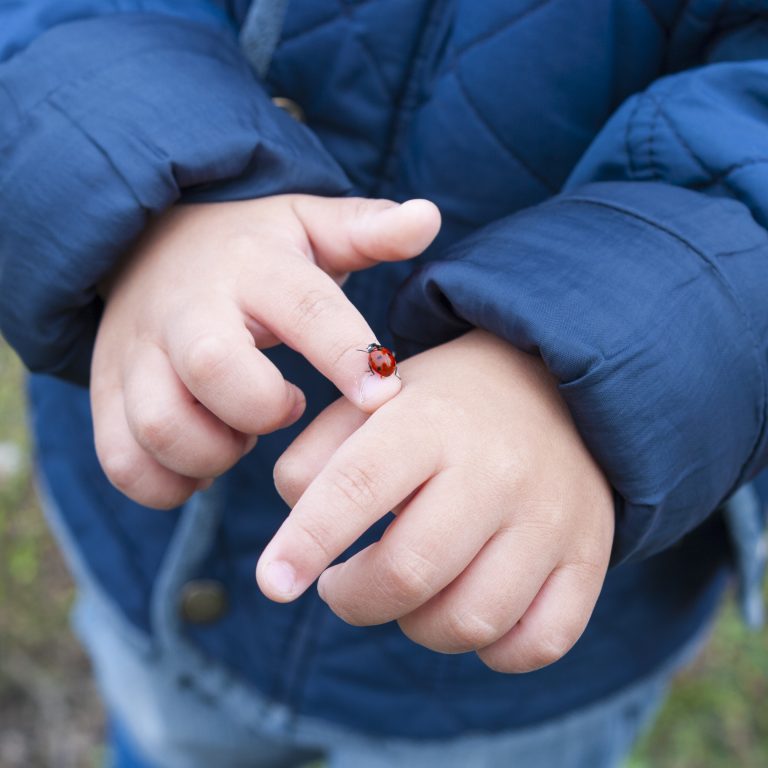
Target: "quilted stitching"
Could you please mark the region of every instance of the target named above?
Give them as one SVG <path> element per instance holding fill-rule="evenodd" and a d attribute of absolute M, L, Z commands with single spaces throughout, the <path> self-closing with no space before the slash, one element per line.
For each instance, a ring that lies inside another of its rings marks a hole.
<path fill-rule="evenodd" d="M 553 0 L 536 0 L 532 4 L 494 29 L 465 44 L 461 49 L 456 52 L 457 58 L 462 56 L 474 48 L 485 43 L 499 35 L 506 33 L 514 26 L 552 1 Z"/>
<path fill-rule="evenodd" d="M 669 36 L 671 30 L 664 20 L 659 14 L 657 10 L 649 0 L 641 0 L 641 4 L 645 7 L 651 17 L 661 30 L 665 36 Z"/>
<path fill-rule="evenodd" d="M 356 35 L 355 40 L 361 49 L 371 65 L 372 70 L 377 76 L 384 91 L 392 95 L 392 90 L 385 78 L 380 66 L 379 60 L 368 44 L 364 35 Z M 354 10 L 343 0 L 337 0 L 341 12 L 351 24 L 354 27 L 356 20 Z M 360 5 L 354 6 L 354 8 L 359 9 Z M 364 5 L 371 0 L 365 0 Z"/>
<path fill-rule="evenodd" d="M 344 20 L 344 16 L 348 17 L 346 9 L 342 7 L 341 9 L 337 8 L 332 10 L 330 15 L 321 21 L 288 35 L 284 35 L 282 39 L 283 43 L 291 41 L 295 41 L 301 38 L 306 37 L 327 26 Z M 363 0 L 355 5 L 356 10 L 362 7 L 378 0 Z M 338 5 L 343 6 L 343 0 L 338 0 Z"/>
<path fill-rule="evenodd" d="M 513 159 L 532 177 L 548 191 L 553 193 L 558 189 L 534 169 L 509 145 L 505 138 L 494 126 L 490 119 L 484 116 L 473 99 L 459 72 L 455 70 L 453 74 L 467 104 L 477 119 L 492 136 L 500 149 Z"/>

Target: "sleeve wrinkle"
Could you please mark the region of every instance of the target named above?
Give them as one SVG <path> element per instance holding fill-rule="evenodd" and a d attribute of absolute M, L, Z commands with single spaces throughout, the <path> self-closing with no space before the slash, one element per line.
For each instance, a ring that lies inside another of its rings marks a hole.
<path fill-rule="evenodd" d="M 47 104 L 64 89 L 70 88 L 89 83 L 94 78 L 121 66 L 128 61 L 137 61 L 147 56 L 155 56 L 162 52 L 154 45 L 141 50 L 131 52 L 112 60 L 106 66 L 102 65 L 83 71 L 75 78 L 62 81 L 53 88 L 40 96 L 39 100 L 22 111 L 10 91 L 0 82 L 0 86 L 7 93 L 18 113 L 20 120 L 20 127 L 24 127 L 23 121 L 35 114 L 37 109 Z M 218 64 L 233 68 L 232 64 L 228 62 L 222 57 L 214 57 L 199 51 L 191 51 L 181 48 L 176 48 L 177 52 L 183 56 L 191 56 L 197 58 L 210 58 Z M 165 52 L 173 51 L 175 48 L 166 48 Z"/>
<path fill-rule="evenodd" d="M 114 162 L 109 153 L 101 145 L 85 128 L 63 109 L 53 101 L 47 100 L 47 104 L 60 115 L 78 132 L 90 143 L 103 158 L 117 178 L 118 177 L 130 194 L 137 207 L 141 208 L 147 216 L 151 212 L 141 201 L 132 186 L 122 173 L 118 166 Z"/>
<path fill-rule="evenodd" d="M 768 427 L 768 364 L 761 354 L 759 339 L 752 321 L 746 310 L 744 301 L 719 267 L 716 259 L 677 232 L 652 219 L 645 216 L 629 207 L 586 196 L 574 196 L 560 202 L 559 205 L 576 204 L 586 204 L 599 206 L 635 219 L 675 239 L 697 256 L 708 266 L 713 276 L 720 284 L 731 300 L 743 323 L 750 340 L 751 349 L 757 369 L 761 371 L 762 397 L 759 406 L 759 415 L 756 433 L 747 458 L 741 467 L 737 481 L 729 491 L 728 496 L 745 482 L 747 472 L 757 455 Z M 725 255 L 719 252 L 717 256 Z"/>

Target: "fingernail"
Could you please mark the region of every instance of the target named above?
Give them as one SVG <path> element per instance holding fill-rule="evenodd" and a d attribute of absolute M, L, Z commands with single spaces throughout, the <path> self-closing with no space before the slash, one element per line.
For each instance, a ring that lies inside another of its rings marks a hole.
<path fill-rule="evenodd" d="M 374 373 L 369 373 L 364 375 L 360 387 L 360 403 L 383 403 L 393 395 L 399 387 L 399 381 L 394 377 L 384 378 Z"/>
<path fill-rule="evenodd" d="M 332 585 L 334 579 L 333 572 L 340 568 L 340 564 L 335 566 L 332 566 L 325 570 L 320 576 L 317 582 L 317 590 L 320 597 L 323 601 L 327 603 L 328 599 L 327 595 L 329 584 Z"/>
<path fill-rule="evenodd" d="M 296 574 L 294 568 L 288 563 L 284 561 L 272 561 L 265 566 L 264 573 L 264 579 L 269 589 L 276 595 L 283 598 L 290 598 L 294 594 L 296 587 Z"/>
<path fill-rule="evenodd" d="M 306 398 L 302 390 L 292 384 L 296 401 L 288 418 L 288 422 L 289 424 L 299 419 L 306 409 Z"/>
<path fill-rule="evenodd" d="M 319 596 L 324 602 L 328 602 L 326 597 L 325 590 L 325 580 L 322 573 L 317 582 L 317 591 Z"/>

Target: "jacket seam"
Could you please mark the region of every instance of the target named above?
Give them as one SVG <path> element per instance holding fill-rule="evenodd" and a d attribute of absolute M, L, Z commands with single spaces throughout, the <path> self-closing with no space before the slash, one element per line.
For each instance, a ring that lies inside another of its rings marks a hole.
<path fill-rule="evenodd" d="M 8 98 L 8 100 L 13 108 L 19 123 L 23 122 L 24 114 L 11 91 L 8 88 L 1 80 L 0 82 L 0 89 Z"/>
<path fill-rule="evenodd" d="M 708 181 L 690 186 L 698 190 L 703 190 L 724 182 L 731 175 L 741 170 L 754 166 L 768 164 L 768 157 L 757 157 L 755 158 L 749 158 L 737 163 L 731 165 L 712 175 Z"/>
<path fill-rule="evenodd" d="M 288 35 L 284 35 L 280 40 L 280 44 L 291 43 L 313 33 L 326 26 L 329 26 L 341 20 L 338 8 L 332 14 L 307 28 L 302 29 Z M 363 0 L 355 4 L 355 12 L 364 6 L 371 4 L 375 0 Z M 343 0 L 338 1 L 343 3 Z"/>
<path fill-rule="evenodd" d="M 631 179 L 637 179 L 639 175 L 639 166 L 632 146 L 631 135 L 639 111 L 643 101 L 642 95 L 638 95 L 633 106 L 625 126 L 624 135 L 625 152 L 627 156 L 628 171 Z"/>
<path fill-rule="evenodd" d="M 657 10 L 651 4 L 650 0 L 640 0 L 643 7 L 645 8 L 649 15 L 659 28 L 667 39 L 668 39 L 671 33 L 671 28 L 667 27 Z"/>
<path fill-rule="evenodd" d="M 148 216 L 151 212 L 141 201 L 132 186 L 115 163 L 104 147 L 81 125 L 61 107 L 51 100 L 47 100 L 46 105 L 59 114 L 94 147 L 101 156 L 130 193 L 136 205 Z"/>
<path fill-rule="evenodd" d="M 478 121 L 490 135 L 498 146 L 538 183 L 542 186 L 551 194 L 557 193 L 558 188 L 543 177 L 518 155 L 508 144 L 495 128 L 482 113 L 471 96 L 459 72 L 459 68 L 457 66 L 452 73 L 459 87 L 460 92 Z"/>
<path fill-rule="evenodd" d="M 652 115 L 649 133 L 648 148 L 648 164 L 652 181 L 664 178 L 658 162 L 657 147 L 657 141 L 659 134 L 659 130 L 661 119 L 661 105 L 652 96 L 648 95 L 648 99 L 655 107 Z"/>
<path fill-rule="evenodd" d="M 88 81 L 95 75 L 99 75 L 120 65 L 126 61 L 131 61 L 149 54 L 155 54 L 159 52 L 156 45 L 147 45 L 110 61 L 106 66 L 102 65 L 91 67 L 79 73 L 71 79 L 57 83 L 37 100 L 22 111 L 20 106 L 16 104 L 19 114 L 27 118 L 34 114 L 36 110 L 65 88 L 76 86 Z M 176 21 L 175 18 L 160 14 L 142 13 L 129 13 L 125 12 L 98 17 L 99 20 L 121 16 L 130 16 L 136 19 L 150 18 Z M 180 18 L 179 21 L 193 27 L 198 30 L 226 39 L 224 35 L 199 23 L 186 20 Z M 179 50 L 187 54 L 212 59 L 210 51 L 193 51 L 186 48 L 180 48 L 173 46 L 162 50 Z M 223 57 L 215 57 L 216 62 L 236 69 L 236 62 Z M 94 19 L 81 20 L 72 23 L 94 21 Z"/>
<path fill-rule="evenodd" d="M 362 35 L 356 34 L 357 21 L 356 16 L 358 5 L 353 10 L 345 4 L 344 0 L 337 0 L 340 11 L 343 16 L 351 26 L 353 34 L 353 38 L 362 50 L 369 61 L 376 78 L 378 80 L 383 92 L 387 97 L 391 98 L 393 94 L 391 89 L 385 78 L 379 61 Z"/>
<path fill-rule="evenodd" d="M 507 21 L 500 27 L 496 27 L 489 31 L 478 36 L 465 45 L 460 49 L 456 51 L 456 58 L 459 58 L 477 46 L 484 43 L 498 35 L 506 33 L 510 28 L 550 3 L 553 0 L 535 0 L 533 3 L 521 11 L 515 16 Z"/>
<path fill-rule="evenodd" d="M 675 231 L 631 208 L 584 195 L 553 201 L 555 205 L 565 205 L 569 203 L 592 205 L 604 208 L 633 218 L 675 239 L 696 255 L 708 266 L 731 300 L 746 329 L 761 384 L 761 400 L 759 404 L 758 425 L 753 443 L 735 482 L 724 497 L 726 498 L 742 485 L 762 443 L 768 426 L 766 416 L 768 409 L 768 377 L 767 364 L 763 360 L 757 335 L 752 322 L 737 291 L 720 269 L 714 258 L 695 245 L 687 238 Z"/>
<path fill-rule="evenodd" d="M 716 172 L 712 170 L 698 154 L 696 153 L 672 120 L 667 112 L 663 109 L 663 105 L 660 101 L 656 100 L 654 96 L 649 97 L 658 103 L 658 114 L 667 126 L 679 144 L 687 154 L 707 177 L 710 185 L 716 177 Z M 726 176 L 719 180 L 737 200 L 738 198 L 738 193 L 727 180 Z"/>
<path fill-rule="evenodd" d="M 399 96 L 396 101 L 385 150 L 381 157 L 371 190 L 372 196 L 381 196 L 387 185 L 392 181 L 395 165 L 400 155 L 400 149 L 409 127 L 417 110 L 421 105 L 418 96 L 419 90 L 422 85 L 424 68 L 428 61 L 429 53 L 432 49 L 433 39 L 440 31 L 440 25 L 436 22 L 439 12 L 448 13 L 446 0 L 427 0 L 424 7 L 424 22 L 413 46 L 413 50 L 399 90 Z"/>

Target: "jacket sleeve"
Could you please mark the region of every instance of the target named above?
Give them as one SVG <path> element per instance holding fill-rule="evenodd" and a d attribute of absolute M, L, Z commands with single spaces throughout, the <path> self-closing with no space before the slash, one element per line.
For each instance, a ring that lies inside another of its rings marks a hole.
<path fill-rule="evenodd" d="M 663 78 L 624 104 L 602 131 L 574 171 L 562 195 L 500 221 L 453 247 L 446 260 L 430 263 L 406 283 L 391 313 L 395 332 L 418 348 L 438 344 L 474 326 L 485 328 L 528 352 L 540 354 L 560 383 L 561 392 L 584 439 L 615 488 L 617 524 L 613 563 L 645 557 L 668 547 L 703 520 L 737 488 L 767 465 L 766 410 L 768 399 L 768 179 L 768 60 L 737 60 L 745 49 L 734 41 L 748 40 L 750 53 L 768 55 L 768 26 L 762 23 L 720 43 L 708 66 Z"/>
<path fill-rule="evenodd" d="M 115 4 L 82 0 L 65 4 L 48 0 L 0 2 L 0 198 L 0 328 L 29 368 L 86 384 L 100 307 L 94 288 L 146 226 L 148 218 L 166 209 L 183 196 L 193 199 L 242 199 L 291 192 L 334 195 L 348 191 L 349 181 L 312 133 L 274 106 L 239 51 L 234 29 L 215 4 L 196 0 L 181 5 L 185 17 L 159 12 L 115 12 Z M 141 3 L 142 8 L 174 6 L 156 1 Z"/>

